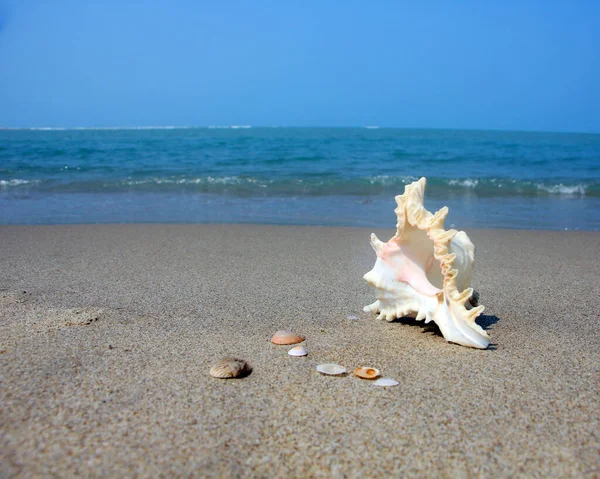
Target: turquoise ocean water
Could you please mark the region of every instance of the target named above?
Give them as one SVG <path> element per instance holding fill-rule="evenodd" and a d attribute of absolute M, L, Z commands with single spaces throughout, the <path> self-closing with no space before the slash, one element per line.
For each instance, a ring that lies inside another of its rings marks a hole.
<path fill-rule="evenodd" d="M 394 196 L 403 192 L 404 185 L 423 176 L 427 177 L 426 205 L 431 211 L 447 204 L 451 210 L 446 225 L 460 227 L 600 230 L 600 134 L 582 134 L 369 128 L 170 128 L 34 130 L 0 130 L 0 224 L 40 224 L 138 222 L 172 222 L 199 223 L 218 222 L 395 227 Z"/>

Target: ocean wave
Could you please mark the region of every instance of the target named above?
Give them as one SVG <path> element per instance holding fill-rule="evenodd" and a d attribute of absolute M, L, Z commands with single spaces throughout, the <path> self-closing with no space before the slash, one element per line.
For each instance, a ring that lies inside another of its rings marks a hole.
<path fill-rule="evenodd" d="M 211 129 L 249 129 L 253 127 L 250 125 L 210 125 L 206 128 Z"/>
<path fill-rule="evenodd" d="M 584 195 L 596 196 L 600 196 L 600 183 L 592 181 L 586 184 L 581 182 L 572 184 L 567 184 L 550 180 L 541 181 L 513 179 L 507 178 L 468 178 L 464 179 L 451 179 L 447 180 L 433 179 L 433 183 L 447 184 L 451 189 L 466 190 L 472 190 L 477 193 L 493 195 L 511 194 L 522 195 L 537 195 L 541 194 L 569 196 L 586 196 Z"/>
<path fill-rule="evenodd" d="M 130 186 L 154 184 L 161 185 L 163 184 L 168 185 L 193 185 L 210 184 L 233 185 L 248 183 L 255 184 L 262 182 L 272 182 L 267 180 L 261 180 L 252 177 L 236 176 L 230 176 L 218 177 L 206 176 L 208 177 L 184 178 L 177 178 L 169 177 L 163 178 L 159 177 L 135 180 L 129 179 L 119 182 L 123 185 Z M 105 186 L 110 186 L 112 183 L 105 183 Z"/>
<path fill-rule="evenodd" d="M 0 187 L 22 186 L 25 185 L 32 185 L 40 183 L 40 181 L 38 180 L 13 179 L 12 179 L 10 180 L 0 180 Z"/>
<path fill-rule="evenodd" d="M 476 187 L 479 183 L 479 179 L 464 179 L 460 180 L 456 179 L 448 180 L 448 184 L 451 186 L 458 186 L 463 187 L 468 189 L 472 189 Z"/>
<path fill-rule="evenodd" d="M 243 175 L 231 176 L 181 177 L 160 177 L 140 179 L 131 179 L 124 181 L 121 185 L 132 188 L 138 187 L 174 189 L 179 188 L 208 193 L 257 196 L 293 196 L 297 195 L 314 196 L 375 196 L 385 194 L 397 195 L 402 193 L 406 185 L 419 179 L 415 176 L 402 176 L 384 175 L 344 178 L 329 175 L 319 176 L 306 176 L 302 178 L 268 178 Z M 428 191 L 436 197 L 442 197 L 448 194 L 473 194 L 481 196 L 505 196 L 509 195 L 526 196 L 553 195 L 570 196 L 600 196 L 600 184 L 570 184 L 551 182 L 539 182 L 510 179 L 488 178 L 434 178 L 428 178 Z"/>
<path fill-rule="evenodd" d="M 586 194 L 588 187 L 585 185 L 577 184 L 579 185 L 563 185 L 562 183 L 557 185 L 546 185 L 538 183 L 536 186 L 539 190 L 552 194 L 567 195 L 567 196 L 580 195 L 582 196 Z"/>
<path fill-rule="evenodd" d="M 394 185 L 405 185 L 418 180 L 418 178 L 414 176 L 403 176 L 381 175 L 377 175 L 375 176 L 365 177 L 366 181 L 373 185 L 391 186 Z M 360 177 L 358 180 L 360 181 Z"/>
<path fill-rule="evenodd" d="M 238 175 L 213 175 L 199 176 L 173 175 L 133 176 L 108 178 L 95 172 L 75 172 L 59 176 L 54 175 L 43 179 L 30 180 L 24 179 L 0 179 L 0 188 L 35 187 L 36 191 L 97 193 L 120 192 L 177 192 L 204 193 L 233 196 L 362 196 L 397 195 L 402 193 L 406 185 L 417 180 L 416 176 L 404 176 L 384 175 L 345 177 L 330 173 L 318 174 L 307 174 L 301 177 Z M 511 178 L 452 178 L 428 177 L 427 182 L 428 196 L 440 199 L 448 196 L 463 195 L 486 197 L 519 196 L 529 196 L 600 197 L 600 181 L 590 181 L 522 180 Z"/>

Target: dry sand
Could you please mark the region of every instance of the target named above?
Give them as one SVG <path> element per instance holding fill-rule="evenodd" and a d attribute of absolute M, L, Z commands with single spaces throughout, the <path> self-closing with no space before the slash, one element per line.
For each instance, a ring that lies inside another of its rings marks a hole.
<path fill-rule="evenodd" d="M 387 323 L 361 311 L 375 296 L 360 277 L 373 266 L 375 256 L 369 245 L 369 229 L 206 225 L 107 225 L 93 226 L 0 226 L 0 476 L 5 477 L 61 476 L 174 477 L 600 477 L 599 273 L 600 233 L 468 230 L 478 250 L 474 285 L 487 309 L 479 322 L 489 329 L 494 344 L 488 351 L 474 350 L 446 343 L 435 328 L 412 322 Z M 324 377 L 315 371 L 316 364 L 333 361 L 349 368 L 372 365 L 401 382 L 399 387 L 383 389 L 354 377 Z M 207 371 L 218 358 L 229 355 L 247 359 L 255 369 L 249 377 L 238 380 L 216 380 Z M 288 347 L 269 343 L 272 332 L 288 327 L 307 336 L 308 358 L 288 357 Z M 376 231 L 385 240 L 394 232 Z"/>

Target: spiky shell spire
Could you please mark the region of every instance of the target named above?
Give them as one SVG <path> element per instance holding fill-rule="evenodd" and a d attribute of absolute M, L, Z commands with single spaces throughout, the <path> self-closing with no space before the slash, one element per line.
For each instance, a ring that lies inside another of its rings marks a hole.
<path fill-rule="evenodd" d="M 363 310 L 379 313 L 378 318 L 390 321 L 405 316 L 436 323 L 447 341 L 470 347 L 485 349 L 490 343 L 489 335 L 474 321 L 485 310 L 483 306 L 472 307 L 469 301 L 474 291 L 470 286 L 474 263 L 474 246 L 465 232 L 444 229 L 444 222 L 449 208 L 443 207 L 433 215 L 423 206 L 426 178 L 421 179 L 406 186 L 404 194 L 396 196 L 397 233 L 386 243 L 381 242 L 375 234 L 371 234 L 371 244 L 377 255 L 376 266 L 363 277 L 376 291 L 377 300 Z"/>

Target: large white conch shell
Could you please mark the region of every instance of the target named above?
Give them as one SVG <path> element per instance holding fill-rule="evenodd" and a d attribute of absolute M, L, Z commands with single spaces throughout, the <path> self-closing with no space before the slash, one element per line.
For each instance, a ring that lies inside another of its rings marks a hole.
<path fill-rule="evenodd" d="M 464 231 L 444 230 L 444 222 L 449 210 L 445 206 L 433 215 L 423 207 L 426 178 L 420 180 L 406 186 L 404 194 L 395 197 L 398 206 L 395 212 L 398 219 L 396 235 L 386 243 L 381 242 L 375 234 L 371 234 L 371 244 L 377 255 L 375 266 L 363 278 L 375 288 L 377 301 L 363 309 L 367 312 L 379 313 L 378 318 L 390 321 L 405 316 L 436 323 L 447 341 L 474 348 L 486 348 L 490 341 L 489 335 L 475 321 L 484 309 L 483 305 L 474 308 L 469 301 L 474 291 L 470 286 L 474 265 L 474 246 Z"/>

